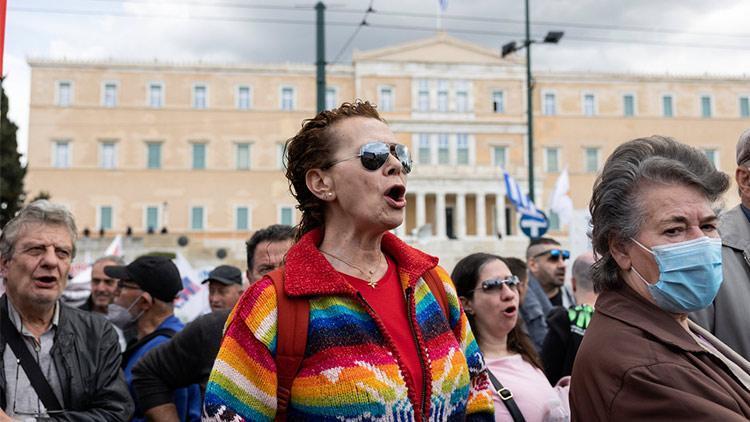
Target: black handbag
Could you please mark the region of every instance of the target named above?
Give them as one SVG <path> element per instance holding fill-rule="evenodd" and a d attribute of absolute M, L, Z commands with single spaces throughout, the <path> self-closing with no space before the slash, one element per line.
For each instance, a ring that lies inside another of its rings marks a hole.
<path fill-rule="evenodd" d="M 514 422 L 526 422 L 520 410 L 517 405 L 513 399 L 512 393 L 509 389 L 505 388 L 493 373 L 489 370 L 487 370 L 488 375 L 492 383 L 498 394 L 507 408 Z"/>

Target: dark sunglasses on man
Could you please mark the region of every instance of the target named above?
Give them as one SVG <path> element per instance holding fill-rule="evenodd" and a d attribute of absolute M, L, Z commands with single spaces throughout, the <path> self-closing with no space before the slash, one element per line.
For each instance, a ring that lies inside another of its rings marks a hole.
<path fill-rule="evenodd" d="M 481 283 L 481 287 L 476 288 L 471 291 L 482 289 L 481 290 L 488 293 L 497 292 L 501 290 L 503 285 L 505 285 L 512 290 L 516 289 L 520 281 L 518 277 L 514 275 L 501 280 L 500 278 L 486 280 Z"/>
<path fill-rule="evenodd" d="M 400 144 L 388 143 L 378 141 L 366 143 L 362 146 L 358 155 L 334 161 L 326 165 L 323 169 L 327 169 L 339 163 L 353 159 L 360 158 L 362 164 L 364 168 L 371 171 L 375 171 L 383 166 L 391 154 L 397 158 L 402 165 L 404 173 L 409 174 L 412 168 L 412 163 L 408 148 L 404 145 Z"/>
<path fill-rule="evenodd" d="M 533 256 L 533 259 L 544 255 L 549 254 L 549 259 L 552 261 L 558 261 L 561 257 L 563 261 L 564 260 L 568 260 L 570 257 L 570 253 L 568 250 L 558 249 L 552 249 L 539 253 Z"/>

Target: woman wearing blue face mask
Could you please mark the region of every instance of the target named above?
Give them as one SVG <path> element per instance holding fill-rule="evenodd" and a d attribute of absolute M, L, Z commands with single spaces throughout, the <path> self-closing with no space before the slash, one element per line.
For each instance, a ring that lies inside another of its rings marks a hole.
<path fill-rule="evenodd" d="M 655 420 L 727 421 L 750 420 L 750 364 L 712 335 L 689 320 L 688 313 L 709 306 L 722 283 L 721 245 L 717 229 L 718 217 L 713 205 L 729 187 L 729 176 L 717 170 L 700 151 L 668 138 L 655 136 L 624 143 L 610 156 L 594 186 L 590 209 L 592 217 L 592 242 L 599 259 L 593 268 L 595 288 L 601 293 L 596 304 L 596 312 L 577 355 L 573 370 L 570 397 L 573 420 L 585 421 L 602 420 L 612 421 Z"/>

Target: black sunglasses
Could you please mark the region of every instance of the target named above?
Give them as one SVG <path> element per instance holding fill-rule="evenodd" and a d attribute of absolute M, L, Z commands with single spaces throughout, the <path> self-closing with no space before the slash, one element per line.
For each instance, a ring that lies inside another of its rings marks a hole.
<path fill-rule="evenodd" d="M 520 281 L 518 277 L 513 275 L 503 279 L 494 279 L 486 280 L 481 283 L 481 287 L 473 289 L 472 291 L 481 289 L 482 290 L 489 293 L 499 291 L 501 290 L 503 285 L 505 285 L 512 289 L 516 289 Z"/>
<path fill-rule="evenodd" d="M 560 259 L 567 260 L 570 258 L 570 253 L 568 250 L 558 249 L 552 249 L 539 253 L 533 257 L 536 258 L 544 255 L 549 254 L 551 260 L 556 261 Z"/>
<path fill-rule="evenodd" d="M 409 174 L 412 168 L 412 161 L 407 146 L 400 144 L 394 144 L 382 142 L 372 142 L 363 144 L 358 155 L 351 157 L 334 161 L 323 167 L 327 169 L 339 163 L 353 159 L 360 158 L 363 167 L 370 171 L 374 171 L 382 167 L 391 154 L 397 158 L 402 165 L 404 173 Z"/>

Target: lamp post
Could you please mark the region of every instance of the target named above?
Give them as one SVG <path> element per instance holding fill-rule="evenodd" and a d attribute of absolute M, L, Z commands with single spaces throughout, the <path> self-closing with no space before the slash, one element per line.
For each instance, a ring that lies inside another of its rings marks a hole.
<path fill-rule="evenodd" d="M 531 64 L 531 45 L 540 41 L 530 39 L 529 0 L 525 0 L 525 16 L 526 36 L 522 46 L 517 45 L 515 41 L 507 43 L 502 46 L 502 58 L 525 47 L 526 49 L 526 68 L 527 108 L 528 144 L 528 171 L 529 197 L 532 202 L 535 202 L 534 185 L 534 153 L 533 130 L 533 106 Z M 564 31 L 550 31 L 541 42 L 556 44 L 564 36 Z"/>

